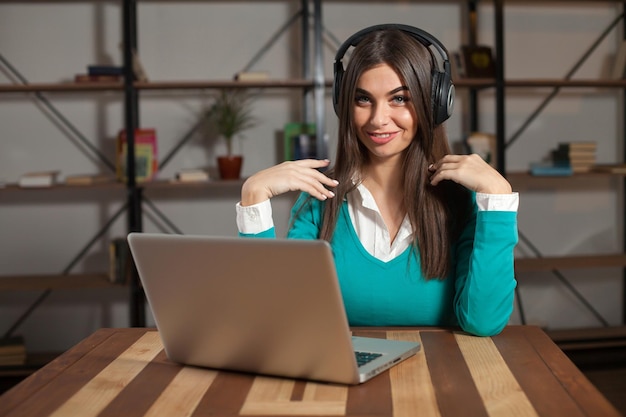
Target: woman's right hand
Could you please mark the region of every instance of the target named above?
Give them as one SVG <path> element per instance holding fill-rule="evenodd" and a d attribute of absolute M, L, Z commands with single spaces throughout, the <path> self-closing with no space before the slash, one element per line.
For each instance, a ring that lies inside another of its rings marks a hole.
<path fill-rule="evenodd" d="M 305 159 L 306 160 L 288 161 L 258 172 L 247 179 L 242 186 L 241 206 L 247 206 L 256 204 L 281 194 L 291 191 L 303 191 L 322 201 L 335 196 L 335 194 L 325 187 L 333 188 L 339 185 L 337 181 L 329 178 L 317 169 L 326 167 L 331 163 L 327 160 Z"/>

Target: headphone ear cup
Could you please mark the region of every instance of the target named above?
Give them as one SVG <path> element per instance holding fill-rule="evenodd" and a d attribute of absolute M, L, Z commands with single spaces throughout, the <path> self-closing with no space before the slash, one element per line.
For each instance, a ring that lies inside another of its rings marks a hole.
<path fill-rule="evenodd" d="M 343 65 L 339 62 L 335 62 L 334 75 L 334 80 L 332 90 L 332 94 L 333 106 L 334 110 L 337 115 L 339 114 L 338 109 L 338 104 L 340 93 L 340 89 L 344 72 Z"/>
<path fill-rule="evenodd" d="M 450 77 L 446 72 L 435 71 L 433 72 L 431 96 L 433 107 L 433 116 L 435 125 L 439 125 L 445 121 L 451 116 L 453 108 L 455 89 Z"/>

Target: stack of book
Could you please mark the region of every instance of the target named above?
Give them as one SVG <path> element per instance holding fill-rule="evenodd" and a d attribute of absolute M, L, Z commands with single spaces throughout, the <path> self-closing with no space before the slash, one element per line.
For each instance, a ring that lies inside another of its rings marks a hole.
<path fill-rule="evenodd" d="M 11 337 L 0 337 L 0 366 L 10 366 L 23 365 L 26 360 L 26 350 L 24 341 L 21 336 L 15 336 Z"/>
<path fill-rule="evenodd" d="M 571 175 L 577 173 L 583 173 L 590 172 L 596 165 L 596 142 L 588 141 L 590 142 L 565 142 L 559 143 L 557 147 L 551 151 L 549 161 L 531 164 L 530 169 L 532 175 L 541 175 L 558 176 Z"/>
<path fill-rule="evenodd" d="M 24 174 L 19 178 L 18 182 L 18 186 L 24 188 L 29 188 L 50 187 L 56 184 L 58 180 L 59 171 L 55 170 L 51 171 L 32 172 Z"/>
<path fill-rule="evenodd" d="M 560 143 L 556 149 L 552 153 L 552 159 L 556 165 L 567 165 L 571 168 L 573 173 L 582 173 L 589 172 L 596 163 L 596 142 L 566 142 L 564 143 Z"/>
<path fill-rule="evenodd" d="M 208 172 L 202 169 L 185 169 L 178 172 L 175 177 L 176 181 L 181 182 L 205 182 L 209 180 L 209 176 Z"/>
<path fill-rule="evenodd" d="M 78 83 L 89 82 L 121 82 L 124 74 L 124 68 L 120 66 L 106 65 L 87 65 L 87 73 L 83 73 L 75 74 L 75 78 L 74 81 Z"/>
<path fill-rule="evenodd" d="M 112 284 L 127 284 L 131 271 L 132 264 L 130 250 L 127 242 L 125 238 L 119 237 L 121 238 L 114 238 L 109 245 L 109 279 Z"/>

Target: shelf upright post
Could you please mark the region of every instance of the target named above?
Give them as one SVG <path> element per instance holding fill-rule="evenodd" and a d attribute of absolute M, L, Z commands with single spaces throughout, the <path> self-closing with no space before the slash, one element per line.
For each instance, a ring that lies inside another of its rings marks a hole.
<path fill-rule="evenodd" d="M 304 80 L 309 80 L 311 76 L 311 72 L 310 67 L 311 63 L 310 54 L 310 25 L 309 21 L 310 17 L 309 6 L 309 0 L 301 0 L 301 46 L 302 50 L 301 75 Z M 306 89 L 303 94 L 302 118 L 306 124 L 310 121 L 310 107 L 309 103 L 312 92 L 308 89 Z"/>
<path fill-rule="evenodd" d="M 142 232 L 141 202 L 142 198 L 142 189 L 136 184 L 135 149 L 135 132 L 139 125 L 138 104 L 138 93 L 134 86 L 133 56 L 137 50 L 137 22 L 136 13 L 137 5 L 135 0 L 123 0 L 123 51 L 124 73 L 125 121 L 125 128 L 127 144 L 126 176 L 128 180 L 126 184 L 128 212 L 128 232 Z M 130 287 L 129 301 L 130 319 L 130 327 L 145 327 L 145 296 L 140 284 L 138 274 L 135 268 L 132 268 L 129 287 Z"/>
<path fill-rule="evenodd" d="M 324 70 L 323 63 L 323 42 L 322 35 L 323 31 L 322 22 L 322 0 L 314 0 L 314 25 L 313 29 L 314 33 L 314 84 L 315 106 L 316 138 L 316 146 L 317 158 L 322 159 L 328 157 L 325 127 L 325 107 L 324 103 L 325 95 Z"/>
<path fill-rule="evenodd" d="M 626 88 L 622 90 L 622 133 L 623 137 L 622 150 L 623 153 L 621 161 L 626 162 L 626 123 L 624 122 L 626 119 Z M 626 250 L 626 177 L 621 178 L 622 186 L 622 206 L 623 216 L 622 220 L 623 222 L 622 245 L 623 251 Z M 622 325 L 626 325 L 626 267 L 622 272 L 623 279 L 622 280 Z M 622 14 L 622 28 L 623 32 L 622 35 L 624 40 L 626 40 L 626 12 L 626 1 L 623 1 L 621 6 Z"/>
<path fill-rule="evenodd" d="M 469 132 L 474 132 L 479 130 L 478 115 L 478 91 L 474 88 L 470 88 L 468 92 Z M 477 0 L 472 0 L 467 2 L 467 14 L 469 26 L 468 29 L 468 44 L 472 46 L 477 44 Z"/>
<path fill-rule="evenodd" d="M 496 58 L 496 134 L 497 170 L 506 177 L 505 144 L 505 136 L 506 132 L 505 125 L 505 110 L 504 55 L 504 23 L 503 0 L 494 0 L 494 7 L 495 52 Z"/>

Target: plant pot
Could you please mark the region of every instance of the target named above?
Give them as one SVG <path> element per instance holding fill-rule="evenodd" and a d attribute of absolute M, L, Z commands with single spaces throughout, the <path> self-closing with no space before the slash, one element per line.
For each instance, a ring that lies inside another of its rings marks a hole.
<path fill-rule="evenodd" d="M 241 174 L 241 170 L 243 161 L 243 157 L 238 155 L 234 155 L 230 156 L 223 156 L 217 157 L 218 167 L 221 179 L 228 180 L 239 179 Z"/>

